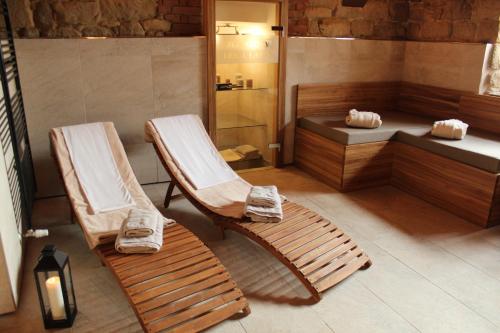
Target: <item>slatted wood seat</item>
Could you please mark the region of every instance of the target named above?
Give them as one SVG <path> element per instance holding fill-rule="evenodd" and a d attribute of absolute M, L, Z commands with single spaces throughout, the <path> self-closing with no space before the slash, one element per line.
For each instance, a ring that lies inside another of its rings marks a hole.
<path fill-rule="evenodd" d="M 72 165 L 66 145 L 60 129 L 53 129 L 50 134 L 52 151 L 74 214 L 83 231 L 89 245 L 116 277 L 145 332 L 198 332 L 223 321 L 239 312 L 247 316 L 250 312 L 247 301 L 225 268 L 213 253 L 197 236 L 178 223 L 172 223 L 164 227 L 163 246 L 159 252 L 152 254 L 122 254 L 115 251 L 114 242 L 118 230 L 129 209 L 124 208 L 103 214 L 89 214 L 87 203 Z M 140 204 L 143 209 L 157 210 L 144 192 L 134 175 L 114 126 L 110 123 L 104 123 L 106 131 L 118 169 L 136 204 Z M 107 225 L 100 233 L 91 233 L 98 225 Z"/>
<path fill-rule="evenodd" d="M 166 331 L 171 332 L 190 332 L 201 331 L 222 321 L 239 312 L 249 313 L 247 301 L 217 257 L 191 232 L 179 224 L 175 224 L 164 229 L 164 245 L 158 253 L 151 255 L 124 255 L 115 251 L 113 244 L 99 246 L 96 251 L 102 260 L 114 274 L 125 293 L 141 324 L 145 331 L 150 332 Z"/>
<path fill-rule="evenodd" d="M 266 223 L 244 222 L 238 220 L 212 216 L 216 224 L 225 229 L 235 230 L 255 241 L 269 251 L 292 271 L 317 300 L 321 300 L 321 293 L 337 284 L 361 268 L 368 268 L 371 264 L 370 259 L 356 243 L 338 227 L 318 214 L 302 206 L 292 202 L 287 202 L 283 204 L 284 220 L 280 223 Z"/>
<path fill-rule="evenodd" d="M 149 122 L 146 127 L 146 133 L 151 140 L 157 153 L 172 181 L 169 186 L 165 200 L 165 207 L 168 207 L 173 186 L 177 186 L 189 201 L 203 213 L 214 221 L 223 230 L 228 229 L 233 230 L 242 234 L 259 244 L 277 258 L 295 274 L 312 295 L 317 302 L 321 299 L 321 293 L 334 286 L 358 270 L 368 268 L 371 264 L 370 259 L 351 238 L 331 222 L 318 214 L 304 207 L 292 202 L 286 202 L 283 206 L 284 217 L 281 223 L 257 223 L 235 218 L 226 217 L 214 212 L 192 195 L 187 182 L 167 150 L 158 134 L 154 131 L 154 126 Z"/>

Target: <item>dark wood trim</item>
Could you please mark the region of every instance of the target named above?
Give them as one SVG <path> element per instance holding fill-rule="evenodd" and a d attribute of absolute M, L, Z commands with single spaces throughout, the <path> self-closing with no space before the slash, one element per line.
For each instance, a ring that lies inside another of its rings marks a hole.
<path fill-rule="evenodd" d="M 206 123 L 209 135 L 214 143 L 216 139 L 216 120 L 215 116 L 216 104 L 215 97 L 216 73 L 215 34 L 215 0 L 203 0 L 203 30 L 206 37 L 206 70 L 207 108 Z"/>

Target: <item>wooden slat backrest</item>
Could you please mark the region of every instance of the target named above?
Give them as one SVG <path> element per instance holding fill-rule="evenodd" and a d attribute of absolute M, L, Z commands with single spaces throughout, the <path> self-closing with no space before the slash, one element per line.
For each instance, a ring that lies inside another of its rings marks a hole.
<path fill-rule="evenodd" d="M 438 119 L 445 119 L 456 118 L 458 115 L 461 96 L 466 93 L 457 90 L 435 87 L 413 83 L 403 82 L 400 90 L 397 109 L 401 111 L 419 115 L 432 117 Z"/>
<path fill-rule="evenodd" d="M 324 84 L 306 84 L 298 86 L 297 103 L 297 118 L 311 115 L 332 114 L 346 114 L 349 109 L 356 108 L 361 109 L 372 110 L 377 112 L 393 110 L 396 104 L 400 83 L 396 82 L 364 82 L 362 83 L 346 83 Z"/>
<path fill-rule="evenodd" d="M 500 135 L 500 97 L 472 94 L 462 96 L 460 103 L 459 118 L 460 119 L 468 123 L 472 128 L 476 128 L 495 133 Z"/>

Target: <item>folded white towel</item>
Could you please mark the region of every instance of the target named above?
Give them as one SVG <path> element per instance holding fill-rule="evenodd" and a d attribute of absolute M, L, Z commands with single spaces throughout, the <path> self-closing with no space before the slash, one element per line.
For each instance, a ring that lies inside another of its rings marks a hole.
<path fill-rule="evenodd" d="M 265 207 L 261 206 L 253 205 L 246 203 L 245 208 L 245 216 L 249 217 L 253 222 L 266 222 L 277 223 L 283 221 L 282 200 L 286 202 L 286 198 L 278 195 L 278 199 L 273 207 Z"/>
<path fill-rule="evenodd" d="M 153 234 L 143 237 L 125 237 L 124 232 L 125 220 L 116 239 L 115 244 L 115 248 L 118 252 L 123 253 L 131 254 L 132 253 L 154 253 L 158 252 L 161 248 L 163 244 L 163 236 L 164 218 L 157 213 L 155 228 Z M 171 223 L 171 219 L 164 222 L 167 223 Z"/>
<path fill-rule="evenodd" d="M 433 125 L 431 133 L 433 136 L 445 138 L 450 139 L 463 139 L 465 136 L 469 125 L 457 119 L 448 119 L 450 120 L 436 121 Z"/>
<path fill-rule="evenodd" d="M 249 205 L 267 207 L 275 207 L 280 200 L 281 200 L 276 186 L 272 185 L 273 186 L 253 186 L 247 197 L 246 203 Z"/>
<path fill-rule="evenodd" d="M 123 225 L 125 237 L 143 237 L 148 236 L 154 233 L 156 227 L 158 222 L 158 212 L 133 208 L 130 211 Z"/>
<path fill-rule="evenodd" d="M 380 115 L 376 113 L 363 111 L 359 111 L 355 109 L 351 109 L 349 113 L 345 120 L 346 124 L 351 127 L 366 128 L 377 128 L 381 126 L 382 122 Z"/>
<path fill-rule="evenodd" d="M 282 221 L 283 217 L 282 208 L 281 209 L 281 202 L 278 206 L 274 207 L 269 207 L 251 206 L 247 205 L 245 208 L 245 216 L 249 217 L 253 222 L 264 222 L 277 223 Z"/>

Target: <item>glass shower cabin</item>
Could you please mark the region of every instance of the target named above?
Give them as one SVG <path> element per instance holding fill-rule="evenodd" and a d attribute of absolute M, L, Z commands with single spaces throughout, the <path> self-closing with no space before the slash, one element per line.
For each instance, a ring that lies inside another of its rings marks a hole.
<path fill-rule="evenodd" d="M 273 143 L 276 128 L 278 101 L 279 32 L 279 5 L 275 3 L 216 0 L 216 80 L 217 84 L 216 95 L 216 145 L 221 154 L 233 169 L 240 170 L 270 166 L 274 165 L 274 155 L 269 145 Z"/>

